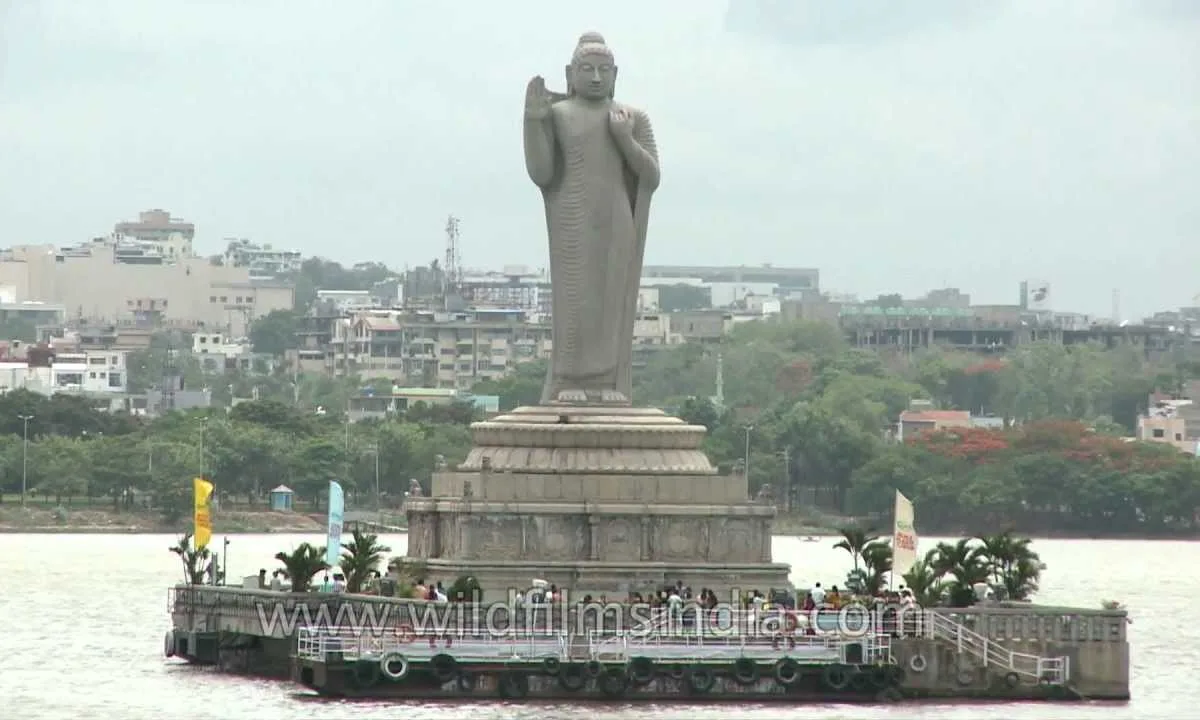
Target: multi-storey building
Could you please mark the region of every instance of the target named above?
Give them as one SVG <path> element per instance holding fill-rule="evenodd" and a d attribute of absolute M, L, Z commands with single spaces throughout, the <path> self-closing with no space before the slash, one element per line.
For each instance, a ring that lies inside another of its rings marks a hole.
<path fill-rule="evenodd" d="M 72 392 L 88 394 L 123 394 L 127 391 L 126 352 L 118 350 L 65 352 L 42 346 L 21 348 L 22 352 L 0 358 L 0 392 L 21 388 L 41 393 Z"/>
<path fill-rule="evenodd" d="M 1138 347 L 1148 356 L 1163 352 L 1188 339 L 1170 328 L 1104 322 L 1076 313 L 1028 310 L 1018 305 L 964 305 L 958 291 L 942 291 L 919 301 L 890 306 L 868 303 L 834 302 L 827 299 L 812 301 L 784 301 L 781 305 L 782 317 L 792 320 L 801 319 L 826 322 L 840 328 L 849 342 L 859 347 L 907 352 L 921 348 L 936 347 L 990 353 L 1004 352 L 1020 345 L 1036 342 L 1063 344 L 1100 343 L 1110 348 L 1124 343 Z M 952 301 L 952 306 L 935 306 L 930 303 L 939 299 Z"/>
<path fill-rule="evenodd" d="M 50 342 L 55 349 L 63 351 L 122 350 L 131 351 L 149 349 L 155 331 L 151 328 L 143 328 L 110 324 L 75 324 L 73 327 L 51 337 Z"/>
<path fill-rule="evenodd" d="M 177 235 L 182 237 L 189 243 L 194 239 L 195 231 L 194 224 L 171 216 L 169 212 L 161 209 L 154 209 L 141 212 L 137 221 L 127 221 L 115 223 L 114 230 L 116 234 L 129 236 L 137 239 L 151 242 L 167 240 Z"/>
<path fill-rule="evenodd" d="M 1195 407 L 1191 399 L 1176 399 L 1174 400 L 1159 400 L 1152 406 L 1148 413 L 1138 418 L 1136 439 L 1144 441 L 1170 444 L 1185 452 L 1196 454 L 1198 444 L 1194 427 L 1200 408 Z M 1193 426 L 1189 433 L 1189 425 Z"/>
<path fill-rule="evenodd" d="M 296 341 L 296 348 L 285 352 L 285 362 L 292 373 L 323 373 L 332 372 L 331 359 L 331 348 L 335 327 L 338 321 L 348 317 L 348 314 L 334 308 L 326 308 L 317 305 L 308 314 L 297 318 Z"/>
<path fill-rule="evenodd" d="M 38 301 L 62 305 L 68 322 L 89 321 L 94 324 L 177 327 L 190 330 L 201 329 L 219 330 L 235 337 L 245 336 L 252 321 L 274 310 L 292 308 L 295 289 L 289 284 L 252 279 L 247 268 L 224 266 L 191 255 L 171 252 L 173 238 L 191 245 L 182 234 L 162 240 L 152 235 L 131 245 L 123 236 L 102 239 L 60 250 L 50 246 L 20 246 L 0 253 L 0 285 L 9 288 L 15 302 Z M 152 243 L 166 243 L 167 250 Z"/>
<path fill-rule="evenodd" d="M 17 302 L 15 289 L 11 287 L 0 287 L 0 328 L 7 332 L 8 337 L 0 337 L 0 340 L 21 339 L 27 341 L 42 340 L 43 336 L 63 326 L 65 319 L 65 308 L 61 304 L 36 301 Z"/>
<path fill-rule="evenodd" d="M 269 244 L 255 244 L 246 239 L 231 239 L 225 240 L 228 244 L 222 260 L 227 265 L 239 268 L 246 268 L 252 278 L 259 279 L 275 278 L 299 271 L 302 263 L 302 254 L 298 251 L 274 248 Z"/>
<path fill-rule="evenodd" d="M 273 364 L 274 358 L 260 353 L 254 353 L 248 342 L 234 340 L 220 333 L 201 332 L 192 335 L 192 351 L 199 359 L 202 368 L 207 372 L 228 372 L 233 371 L 250 372 L 257 369 L 266 371 Z"/>
<path fill-rule="evenodd" d="M 811 268 L 788 268 L 769 265 L 757 266 L 696 266 L 648 265 L 643 268 L 642 284 L 648 286 L 695 279 L 707 284 L 750 286 L 748 292 L 760 292 L 753 287 L 776 286 L 778 294 L 786 297 L 819 293 L 819 270 Z"/>
<path fill-rule="evenodd" d="M 374 309 L 355 312 L 342 316 L 315 318 L 303 322 L 298 349 L 288 354 L 294 371 L 315 371 L 319 361 L 322 370 L 333 374 L 387 378 L 402 386 L 467 389 L 482 380 L 499 378 L 522 362 L 549 356 L 551 329 L 548 324 L 529 322 L 523 310 L 477 309 L 459 312 L 409 311 Z M 322 322 L 330 324 L 328 334 L 319 327 Z"/>
<path fill-rule="evenodd" d="M 458 288 L 465 304 L 471 307 L 504 308 L 521 310 L 533 317 L 549 317 L 551 310 L 551 289 L 549 275 L 544 271 L 535 271 L 523 266 L 509 266 L 498 272 L 467 272 L 458 280 Z"/>
<path fill-rule="evenodd" d="M 327 290 L 323 289 L 316 292 L 316 305 L 323 310 L 342 313 L 368 310 L 373 308 L 388 307 L 381 302 L 381 298 L 373 295 L 371 291 L 363 290 Z"/>

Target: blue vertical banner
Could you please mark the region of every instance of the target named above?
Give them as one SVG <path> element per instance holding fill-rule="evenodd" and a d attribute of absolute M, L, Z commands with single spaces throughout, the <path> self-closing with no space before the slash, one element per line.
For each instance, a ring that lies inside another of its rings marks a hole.
<path fill-rule="evenodd" d="M 336 481 L 330 481 L 328 508 L 328 529 L 326 555 L 326 563 L 332 568 L 337 568 L 341 553 L 341 538 L 343 526 L 344 504 L 344 496 L 342 486 Z"/>

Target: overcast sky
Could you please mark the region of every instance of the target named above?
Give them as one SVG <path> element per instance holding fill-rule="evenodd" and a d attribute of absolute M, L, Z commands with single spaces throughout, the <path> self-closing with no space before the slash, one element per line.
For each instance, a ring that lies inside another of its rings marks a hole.
<path fill-rule="evenodd" d="M 605 34 L 620 66 L 617 98 L 648 110 L 658 136 L 664 179 L 652 212 L 647 262 L 818 266 L 824 288 L 862 295 L 957 286 L 980 302 L 1015 303 L 1021 279 L 1047 279 L 1055 309 L 1108 314 L 1117 288 L 1124 318 L 1190 303 L 1200 286 L 1200 3 L 1183 0 L 913 0 L 610 0 L 575 4 L 554 0 L 423 2 L 403 0 L 0 0 L 0 244 L 72 243 L 110 232 L 114 222 L 158 206 L 196 223 L 200 250 L 217 253 L 225 236 L 245 237 L 349 262 L 373 259 L 402 267 L 442 255 L 445 216 L 460 216 L 464 265 L 479 268 L 547 262 L 541 198 L 524 173 L 519 126 L 525 81 L 539 73 L 557 90 L 577 35 L 592 28 Z"/>

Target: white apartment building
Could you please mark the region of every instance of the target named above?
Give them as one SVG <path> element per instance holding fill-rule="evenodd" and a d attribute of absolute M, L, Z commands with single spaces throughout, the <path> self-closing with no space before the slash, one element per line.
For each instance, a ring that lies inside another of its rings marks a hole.
<path fill-rule="evenodd" d="M 126 392 L 128 380 L 125 351 L 107 350 L 80 352 L 61 352 L 51 355 L 49 365 L 25 360 L 0 360 L 0 393 L 21 388 L 48 395 L 59 392 L 79 392 L 91 394 L 117 394 Z"/>
<path fill-rule="evenodd" d="M 254 362 L 257 356 L 248 342 L 231 338 L 221 333 L 195 333 L 192 337 L 194 355 L 198 357 L 204 370 L 208 372 L 239 370 L 248 372 L 254 369 Z"/>
<path fill-rule="evenodd" d="M 467 307 L 502 309 L 514 309 L 523 311 L 530 317 L 549 316 L 552 299 L 549 274 L 543 269 L 534 270 L 526 266 L 504 266 L 501 272 L 470 270 L 465 271 L 457 284 Z"/>
<path fill-rule="evenodd" d="M 364 311 L 380 307 L 379 299 L 372 296 L 371 292 L 364 290 L 317 290 L 316 302 L 318 306 L 330 312 L 349 313 Z"/>
<path fill-rule="evenodd" d="M 551 328 L 548 324 L 528 322 L 522 310 L 484 309 L 448 313 L 427 311 L 409 312 L 381 309 L 359 311 L 349 317 L 331 318 L 332 332 L 322 361 L 293 358 L 293 369 L 307 371 L 321 370 L 339 375 L 354 374 L 367 378 L 388 378 L 404 386 L 468 389 L 481 380 L 500 378 L 521 362 L 549 357 Z"/>
<path fill-rule="evenodd" d="M 275 248 L 268 244 L 255 244 L 246 239 L 226 238 L 227 248 L 222 259 L 226 265 L 239 268 L 248 268 L 251 278 L 273 278 L 299 271 L 302 263 L 302 254 L 298 251 Z"/>

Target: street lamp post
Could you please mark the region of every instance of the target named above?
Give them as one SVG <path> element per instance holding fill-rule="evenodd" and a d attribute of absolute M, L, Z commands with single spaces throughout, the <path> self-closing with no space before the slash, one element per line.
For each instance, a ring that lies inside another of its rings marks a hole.
<path fill-rule="evenodd" d="M 375 500 L 377 516 L 377 520 L 382 525 L 382 511 L 380 481 L 380 448 L 378 442 L 373 446 L 374 462 L 375 484 Z"/>
<path fill-rule="evenodd" d="M 750 452 L 751 434 L 754 428 L 754 425 L 747 425 L 745 429 L 745 444 L 744 467 L 745 476 L 748 482 L 750 475 Z"/>
<path fill-rule="evenodd" d="M 28 445 L 28 429 L 29 421 L 33 419 L 34 415 L 21 415 L 17 416 L 23 421 L 23 441 L 22 464 L 22 482 L 20 500 L 21 507 L 24 507 L 26 502 L 27 486 L 27 467 Z"/>
<path fill-rule="evenodd" d="M 207 417 L 200 418 L 200 424 L 199 463 L 199 476 L 202 480 L 205 476 L 205 451 L 206 429 Z"/>
<path fill-rule="evenodd" d="M 782 500 L 783 510 L 786 514 L 791 512 L 791 487 L 792 483 L 791 474 L 791 447 L 787 446 L 781 452 L 783 460 L 783 474 L 780 500 Z"/>

